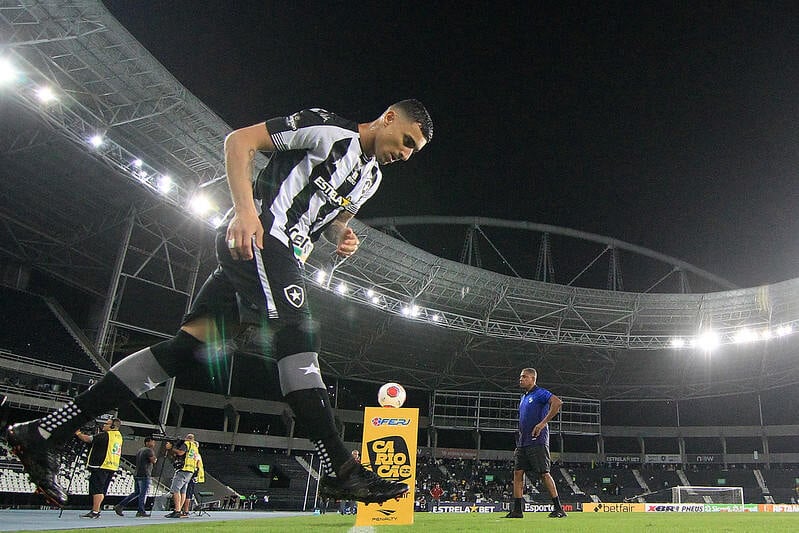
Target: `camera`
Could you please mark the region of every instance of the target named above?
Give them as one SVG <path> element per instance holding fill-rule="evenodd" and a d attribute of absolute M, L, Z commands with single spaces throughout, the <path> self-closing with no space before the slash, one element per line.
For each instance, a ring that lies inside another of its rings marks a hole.
<path fill-rule="evenodd" d="M 164 434 L 154 434 L 150 436 L 154 440 L 158 442 L 163 442 L 172 444 L 172 446 L 178 446 L 186 440 L 179 436 L 172 436 Z"/>

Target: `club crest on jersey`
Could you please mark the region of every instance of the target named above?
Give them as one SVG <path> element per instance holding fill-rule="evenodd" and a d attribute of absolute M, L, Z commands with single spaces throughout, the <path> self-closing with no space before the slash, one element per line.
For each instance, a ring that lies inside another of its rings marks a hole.
<path fill-rule="evenodd" d="M 341 196 L 330 183 L 320 176 L 314 180 L 314 183 L 329 200 L 341 207 L 347 207 L 352 203 L 350 198 Z"/>
<path fill-rule="evenodd" d="M 295 284 L 293 284 L 284 288 L 283 291 L 288 303 L 296 308 L 300 308 L 303 304 L 305 295 L 304 293 L 304 289 Z"/>

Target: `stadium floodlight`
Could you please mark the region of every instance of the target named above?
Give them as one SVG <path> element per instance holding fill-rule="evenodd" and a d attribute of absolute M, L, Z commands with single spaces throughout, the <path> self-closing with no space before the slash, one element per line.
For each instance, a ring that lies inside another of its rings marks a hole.
<path fill-rule="evenodd" d="M 733 335 L 733 342 L 738 343 L 743 343 L 755 341 L 758 339 L 758 335 L 755 332 L 748 328 L 742 328 Z"/>
<path fill-rule="evenodd" d="M 700 334 L 695 340 L 695 346 L 703 351 L 708 352 L 718 347 L 720 343 L 720 339 L 718 334 L 715 331 L 709 330 Z"/>
<path fill-rule="evenodd" d="M 103 136 L 99 134 L 95 134 L 89 139 L 89 143 L 92 147 L 96 149 L 101 147 L 103 145 L 104 141 L 104 140 Z"/>
<path fill-rule="evenodd" d="M 340 294 L 346 294 L 349 290 L 347 285 L 343 282 L 337 286 L 336 291 Z"/>
<path fill-rule="evenodd" d="M 768 340 L 772 337 L 772 333 L 771 330 L 767 329 L 765 329 L 765 330 L 761 332 L 761 338 L 764 340 Z"/>
<path fill-rule="evenodd" d="M 325 281 L 328 275 L 326 271 L 319 269 L 316 273 L 315 278 L 317 283 L 321 285 L 324 284 Z"/>
<path fill-rule="evenodd" d="M 189 203 L 190 210 L 197 215 L 203 215 L 212 209 L 211 203 L 209 199 L 206 195 L 199 193 L 201 194 L 195 194 L 191 199 Z"/>
<path fill-rule="evenodd" d="M 380 304 L 380 298 L 376 295 L 375 295 L 371 297 L 371 300 L 373 304 L 378 305 Z"/>
<path fill-rule="evenodd" d="M 160 193 L 164 194 L 168 194 L 173 187 L 173 183 L 172 178 L 168 175 L 161 175 L 157 181 L 157 187 Z"/>
<path fill-rule="evenodd" d="M 221 215 L 218 214 L 211 218 L 211 223 L 213 227 L 217 228 L 223 223 L 224 219 L 225 218 Z"/>
<path fill-rule="evenodd" d="M 143 161 L 140 159 L 136 159 L 132 161 L 132 165 L 138 169 L 142 168 L 143 164 Z"/>
<path fill-rule="evenodd" d="M 0 58 L 0 85 L 10 84 L 17 80 L 19 73 L 11 62 L 11 61 L 6 58 Z"/>
<path fill-rule="evenodd" d="M 434 322 L 438 322 L 440 319 L 440 315 L 437 313 L 436 313 L 432 315 L 431 320 Z"/>
<path fill-rule="evenodd" d="M 671 341 L 671 346 L 674 348 L 680 348 L 684 347 L 686 343 L 684 339 L 680 338 L 673 338 Z"/>
<path fill-rule="evenodd" d="M 366 292 L 366 296 L 370 298 L 372 298 L 376 295 L 375 294 L 374 290 L 370 288 Z"/>
<path fill-rule="evenodd" d="M 57 99 L 56 95 L 52 88 L 48 86 L 43 86 L 36 89 L 36 95 L 41 103 L 46 104 L 53 102 Z"/>
<path fill-rule="evenodd" d="M 779 326 L 776 330 L 776 334 L 781 337 L 789 334 L 792 333 L 792 327 L 789 325 L 781 325 L 783 326 Z"/>

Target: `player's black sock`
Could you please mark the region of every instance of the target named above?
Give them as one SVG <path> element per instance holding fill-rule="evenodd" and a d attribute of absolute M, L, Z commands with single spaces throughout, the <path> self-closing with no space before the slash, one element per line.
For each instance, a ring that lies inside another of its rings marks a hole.
<path fill-rule="evenodd" d="M 558 496 L 556 496 L 552 498 L 553 503 L 556 510 L 562 510 L 562 507 Z"/>
<path fill-rule="evenodd" d="M 310 439 L 313 443 L 322 462 L 322 467 L 326 474 L 337 473 L 343 464 L 351 458 L 351 454 L 347 450 L 338 434 L 330 405 L 329 396 L 326 389 L 313 388 L 315 389 L 296 390 L 285 395 L 285 399 L 292 409 L 298 422 L 308 431 Z"/>
<path fill-rule="evenodd" d="M 519 511 L 519 512 L 523 511 L 523 498 L 514 498 L 513 510 L 515 511 Z"/>
<path fill-rule="evenodd" d="M 39 423 L 39 430 L 45 438 L 52 438 L 55 442 L 64 441 L 76 430 L 99 415 L 119 407 L 152 389 L 184 369 L 190 368 L 194 361 L 194 353 L 202 348 L 205 344 L 181 330 L 175 337 L 130 355 L 117 363 L 96 383 L 62 408 L 42 418 Z"/>

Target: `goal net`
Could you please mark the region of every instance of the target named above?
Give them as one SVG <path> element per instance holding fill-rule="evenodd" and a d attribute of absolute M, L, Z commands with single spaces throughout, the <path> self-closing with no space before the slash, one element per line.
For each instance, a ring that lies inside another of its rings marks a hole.
<path fill-rule="evenodd" d="M 677 486 L 671 488 L 672 494 L 672 503 L 697 503 L 720 504 L 738 504 L 743 505 L 744 501 L 743 491 L 743 487 L 712 487 L 690 486 Z"/>

